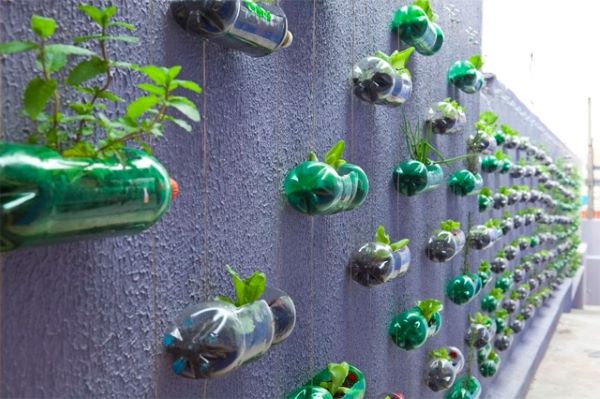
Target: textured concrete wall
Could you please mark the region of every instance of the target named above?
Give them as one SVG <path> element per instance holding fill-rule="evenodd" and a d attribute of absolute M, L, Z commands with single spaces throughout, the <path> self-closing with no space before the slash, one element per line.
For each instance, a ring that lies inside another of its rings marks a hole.
<path fill-rule="evenodd" d="M 118 0 L 122 15 L 137 25 L 143 42 L 122 57 L 136 63 L 182 64 L 184 77 L 199 82 L 206 92 L 198 98 L 204 118 L 191 135 L 171 128 L 154 152 L 180 184 L 183 193 L 157 225 L 141 235 L 68 243 L 5 255 L 1 273 L 0 397 L 134 397 L 279 398 L 331 361 L 349 360 L 367 375 L 369 398 L 384 390 L 401 390 L 410 398 L 436 397 L 420 383 L 427 351 L 446 344 L 461 346 L 469 311 L 475 311 L 479 303 L 461 307 L 445 302 L 443 330 L 419 350 L 406 352 L 394 347 L 386 336 L 387 324 L 394 314 L 427 297 L 443 298 L 445 282 L 460 271 L 461 257 L 446 264 L 431 264 L 422 253 L 429 234 L 443 218 L 457 218 L 465 223 L 470 210 L 476 223 L 492 215 L 477 215 L 476 198 L 457 198 L 444 188 L 412 198 L 399 196 L 390 185 L 391 168 L 407 155 L 399 129 L 403 111 L 411 119 L 424 116 L 429 104 L 453 94 L 466 106 L 470 127 L 483 107 L 497 111 L 508 124 L 546 142 L 551 134 L 502 86 L 483 96 L 457 94 L 446 85 L 445 71 L 452 62 L 480 51 L 481 3 L 472 0 L 436 1 L 447 43 L 435 57 L 414 56 L 410 63 L 415 85 L 412 100 L 400 109 L 368 106 L 352 96 L 345 81 L 354 62 L 377 49 L 390 52 L 398 46 L 387 28 L 393 9 L 405 2 L 382 0 L 376 2 L 355 0 L 281 1 L 295 37 L 292 47 L 270 57 L 253 59 L 200 40 L 181 31 L 168 14 L 168 0 Z M 159 341 L 173 318 L 188 304 L 231 291 L 223 265 L 228 262 L 245 274 L 259 268 L 267 273 L 270 283 L 287 291 L 295 300 L 299 319 L 293 335 L 262 358 L 225 377 L 208 381 L 190 381 L 172 375 Z M 346 159 L 363 167 L 372 183 L 369 195 L 361 209 L 327 217 L 307 217 L 288 209 L 279 189 L 286 171 L 304 159 L 309 148 L 321 153 L 341 137 L 347 140 Z M 414 261 L 407 276 L 370 291 L 351 282 L 344 267 L 351 251 L 370 239 L 378 223 L 384 223 L 393 238 L 409 238 Z M 65 29 L 81 33 L 80 17 L 74 17 L 76 0 L 1 1 L 0 41 L 24 36 L 32 12 L 58 16 Z M 1 123 L 6 140 L 22 140 L 24 124 L 16 109 L 32 61 L 23 56 L 2 60 Z M 465 153 L 464 137 L 436 137 L 436 144 L 447 156 Z M 472 267 L 495 253 L 490 250 L 473 255 Z M 548 147 L 554 157 L 565 149 L 552 139 Z M 485 182 L 493 187 L 509 180 L 493 176 Z M 133 83 L 120 74 L 116 82 L 125 89 Z"/>

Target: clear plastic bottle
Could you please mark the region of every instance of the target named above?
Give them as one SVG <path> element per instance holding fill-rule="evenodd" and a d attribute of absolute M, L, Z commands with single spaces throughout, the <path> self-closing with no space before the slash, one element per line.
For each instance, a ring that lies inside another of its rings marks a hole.
<path fill-rule="evenodd" d="M 268 55 L 277 50 L 288 47 L 293 42 L 293 36 L 288 29 L 287 17 L 281 8 L 274 4 L 244 0 L 198 0 L 196 1 L 176 1 L 171 4 L 171 11 L 178 24 L 188 31 L 192 32 L 226 47 L 242 51 L 252 56 L 257 57 Z"/>
<path fill-rule="evenodd" d="M 361 60 L 353 67 L 350 79 L 354 94 L 362 100 L 369 103 L 393 106 L 398 106 L 404 104 L 410 97 L 412 93 L 412 78 L 410 72 L 406 67 L 406 63 L 414 50 L 412 47 L 401 52 L 394 52 L 389 56 L 384 53 L 379 51 L 373 56 L 366 57 Z"/>

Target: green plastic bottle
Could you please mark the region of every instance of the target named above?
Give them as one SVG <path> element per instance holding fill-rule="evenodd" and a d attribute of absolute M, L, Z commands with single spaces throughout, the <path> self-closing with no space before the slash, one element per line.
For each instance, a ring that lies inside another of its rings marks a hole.
<path fill-rule="evenodd" d="M 416 51 L 421 54 L 427 56 L 435 54 L 442 46 L 444 39 L 444 35 L 442 29 L 435 22 L 437 15 L 433 13 L 428 0 L 417 0 L 411 5 L 404 6 L 395 11 L 391 24 L 392 31 L 398 33 L 400 39 L 408 45 L 415 47 Z"/>
<path fill-rule="evenodd" d="M 476 55 L 469 58 L 469 60 L 463 60 L 457 61 L 449 68 L 447 77 L 449 82 L 456 86 L 460 90 L 468 94 L 472 94 L 481 90 L 485 83 L 484 75 L 480 70 L 483 65 L 482 59 L 480 55 Z"/>
<path fill-rule="evenodd" d="M 92 236 L 102 236 L 137 233 L 149 228 L 161 217 L 178 191 L 176 184 L 157 160 L 138 150 L 125 149 L 123 163 L 117 160 L 100 160 L 88 158 L 66 158 L 51 149 L 41 146 L 14 144 L 0 142 L 0 250 L 5 251 L 37 245 L 42 245 Z"/>

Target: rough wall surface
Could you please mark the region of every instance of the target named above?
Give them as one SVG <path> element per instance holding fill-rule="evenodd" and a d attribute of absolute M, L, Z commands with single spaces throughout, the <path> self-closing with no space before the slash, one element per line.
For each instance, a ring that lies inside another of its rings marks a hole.
<path fill-rule="evenodd" d="M 442 219 L 455 218 L 466 224 L 467 212 L 473 212 L 473 222 L 483 221 L 494 214 L 478 215 L 475 197 L 458 198 L 444 188 L 412 198 L 399 196 L 391 187 L 391 169 L 408 154 L 399 130 L 403 111 L 412 120 L 424 116 L 430 104 L 453 94 L 466 108 L 470 127 L 482 109 L 494 109 L 510 126 L 546 143 L 554 157 L 566 151 L 511 93 L 498 84 L 480 96 L 454 93 L 446 84 L 445 73 L 451 62 L 480 52 L 481 4 L 475 0 L 435 1 L 447 42 L 435 57 L 414 56 L 409 66 L 413 72 L 414 90 L 410 103 L 400 108 L 373 107 L 358 101 L 348 90 L 347 77 L 354 61 L 378 49 L 390 52 L 398 46 L 387 28 L 393 10 L 406 1 L 379 0 L 375 2 L 355 0 L 281 1 L 295 37 L 292 47 L 266 58 L 253 59 L 185 34 L 168 15 L 168 0 L 118 0 L 121 15 L 138 26 L 142 42 L 120 58 L 133 62 L 183 66 L 183 77 L 197 81 L 206 90 L 198 99 L 204 118 L 191 135 L 171 128 L 154 152 L 180 184 L 182 193 L 159 223 L 142 235 L 76 242 L 3 255 L 0 285 L 0 397 L 137 397 L 272 398 L 281 397 L 331 361 L 349 361 L 366 373 L 369 399 L 386 390 L 399 390 L 411 398 L 437 397 L 420 382 L 427 351 L 448 344 L 461 347 L 468 312 L 478 309 L 478 300 L 462 308 L 445 300 L 444 327 L 422 349 L 406 352 L 395 347 L 387 337 L 387 324 L 394 314 L 427 297 L 443 298 L 444 283 L 461 269 L 461 256 L 446 264 L 431 264 L 422 253 L 428 236 Z M 284 289 L 295 301 L 299 319 L 291 337 L 260 359 L 223 378 L 206 381 L 188 381 L 170 373 L 170 360 L 163 352 L 160 339 L 178 312 L 189 304 L 232 291 L 223 265 L 229 263 L 245 275 L 258 268 L 267 274 L 271 285 Z M 347 139 L 346 160 L 364 167 L 372 187 L 365 204 L 357 210 L 327 217 L 307 217 L 289 209 L 279 191 L 285 172 L 303 160 L 310 148 L 322 153 L 340 138 Z M 384 223 L 393 238 L 410 238 L 413 263 L 406 277 L 370 290 L 352 283 L 344 268 L 351 251 L 371 239 L 377 224 Z M 0 41 L 24 37 L 31 13 L 53 15 L 63 23 L 63 31 L 83 32 L 74 0 L 0 0 Z M 17 56 L 2 60 L 0 132 L 9 140 L 22 140 L 24 124 L 17 111 L 22 88 L 32 68 L 31 58 Z M 465 135 L 437 138 L 435 143 L 447 156 L 465 153 Z M 472 256 L 472 268 L 493 255 L 497 247 Z M 132 80 L 118 75 L 117 83 L 133 97 Z M 491 187 L 510 182 L 494 175 L 484 176 Z"/>

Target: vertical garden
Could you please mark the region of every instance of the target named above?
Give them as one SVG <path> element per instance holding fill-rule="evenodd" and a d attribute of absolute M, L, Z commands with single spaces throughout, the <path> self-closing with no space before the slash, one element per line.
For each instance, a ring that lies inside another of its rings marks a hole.
<path fill-rule="evenodd" d="M 63 396 L 253 398 L 326 396 L 356 398 L 402 393 L 408 398 L 485 397 L 505 370 L 534 361 L 519 354 L 519 345 L 532 325 L 562 309 L 560 293 L 576 266 L 577 226 L 572 216 L 578 187 L 576 174 L 564 160 L 572 154 L 486 67 L 481 57 L 481 2 L 433 2 L 434 12 L 421 2 L 411 9 L 407 1 L 275 1 L 276 5 L 241 1 L 251 18 L 273 28 L 261 38 L 249 28 L 241 40 L 203 40 L 186 11 L 159 0 L 93 2 L 97 9 L 72 1 L 0 2 L 0 42 L 12 42 L 1 59 L 0 119 L 2 226 L 0 285 L 0 396 Z M 201 345 L 187 347 L 195 333 L 204 329 Z M 221 22 L 223 9 L 209 17 Z M 263 51 L 247 44 L 259 40 Z M 59 114 L 54 104 L 67 104 Z M 420 25 L 407 27 L 413 17 Z M 57 96 L 61 84 L 69 89 Z"/>

